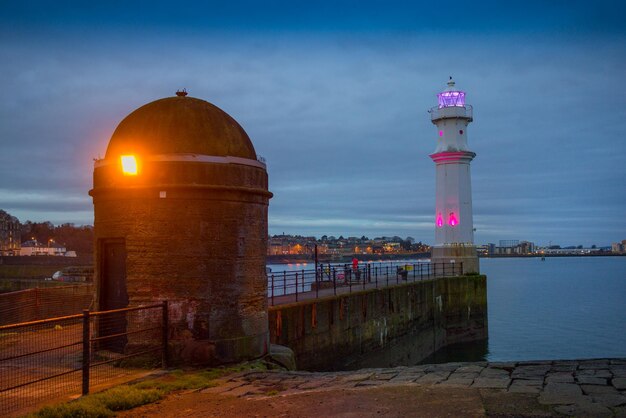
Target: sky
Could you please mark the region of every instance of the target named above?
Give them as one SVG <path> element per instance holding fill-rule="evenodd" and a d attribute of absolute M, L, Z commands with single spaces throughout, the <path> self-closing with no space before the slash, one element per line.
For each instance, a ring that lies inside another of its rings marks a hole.
<path fill-rule="evenodd" d="M 429 156 L 434 151 L 438 132 L 427 114 L 451 75 L 474 108 L 474 121 L 467 129 L 469 147 L 478 155 L 471 164 L 475 238 L 478 244 L 508 239 L 528 240 L 540 244 L 603 246 L 626 238 L 626 86 L 626 4 L 620 1 L 429 2 L 411 1 L 140 2 L 2 1 L 0 12 L 0 207 L 22 221 L 93 224 L 93 204 L 87 193 L 92 185 L 93 159 L 102 157 L 115 126 L 135 108 L 186 87 L 190 95 L 212 102 L 235 118 L 250 136 L 258 154 L 267 160 L 270 190 L 269 234 L 369 236 L 409 236 L 426 243 L 434 242 L 434 201 L 435 167 Z"/>

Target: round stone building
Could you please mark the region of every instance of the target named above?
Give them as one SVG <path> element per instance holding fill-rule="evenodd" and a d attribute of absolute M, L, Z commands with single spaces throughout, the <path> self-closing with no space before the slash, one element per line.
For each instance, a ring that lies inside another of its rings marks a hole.
<path fill-rule="evenodd" d="M 265 265 L 268 203 L 272 195 L 268 190 L 268 178 L 265 165 L 257 156 L 251 140 L 241 126 L 225 112 L 210 103 L 178 92 L 177 96 L 157 100 L 138 108 L 121 121 L 111 138 L 104 158 L 95 162 L 92 195 L 95 215 L 95 272 L 97 309 L 104 310 L 168 301 L 169 305 L 171 355 L 176 362 L 189 364 L 219 364 L 260 357 L 268 352 L 267 285 Z"/>

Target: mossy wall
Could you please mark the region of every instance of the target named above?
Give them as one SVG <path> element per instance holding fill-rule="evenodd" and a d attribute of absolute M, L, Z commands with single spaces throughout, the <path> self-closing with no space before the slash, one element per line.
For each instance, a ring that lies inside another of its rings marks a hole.
<path fill-rule="evenodd" d="M 485 339 L 488 333 L 487 318 L 486 276 L 474 276 L 449 277 L 404 284 L 378 289 L 374 289 L 286 305 L 270 307 L 269 312 L 270 339 L 272 343 L 288 346 L 295 352 L 299 370 L 334 370 L 394 366 L 400 364 L 415 364 L 445 345 Z"/>

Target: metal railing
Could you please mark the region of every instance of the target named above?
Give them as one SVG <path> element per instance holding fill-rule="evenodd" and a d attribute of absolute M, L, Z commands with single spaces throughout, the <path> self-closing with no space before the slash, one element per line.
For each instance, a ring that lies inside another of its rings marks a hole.
<path fill-rule="evenodd" d="M 0 416 L 8 415 L 50 399 L 71 395 L 87 394 L 92 386 L 134 377 L 148 370 L 167 366 L 168 322 L 168 306 L 166 302 L 156 304 L 107 311 L 91 312 L 86 310 L 81 314 L 0 326 Z"/>
<path fill-rule="evenodd" d="M 3 325 L 27 322 L 43 319 L 77 314 L 90 307 L 94 298 L 94 287 L 90 284 L 79 284 L 45 288 L 33 288 L 0 294 L 0 326 Z"/>
<path fill-rule="evenodd" d="M 432 108 L 428 111 L 431 116 L 431 121 L 435 121 L 446 117 L 451 118 L 460 118 L 467 119 L 472 122 L 473 118 L 473 107 L 467 104 L 464 106 L 456 106 L 440 107 L 436 106 Z"/>
<path fill-rule="evenodd" d="M 316 269 L 293 271 L 286 271 L 268 274 L 268 296 L 270 305 L 284 304 L 298 301 L 304 298 L 309 299 L 374 288 L 383 287 L 438 277 L 460 276 L 463 271 L 462 263 L 425 263 L 395 263 L 361 264 L 356 268 L 348 264 L 342 265 L 321 265 Z"/>

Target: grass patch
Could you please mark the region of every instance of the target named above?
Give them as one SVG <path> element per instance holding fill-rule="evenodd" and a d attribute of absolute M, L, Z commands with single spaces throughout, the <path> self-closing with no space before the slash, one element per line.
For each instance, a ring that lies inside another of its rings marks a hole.
<path fill-rule="evenodd" d="M 161 391 L 154 389 L 141 389 L 128 385 L 123 385 L 104 392 L 84 397 L 69 403 L 46 407 L 35 413 L 30 415 L 30 417 L 46 418 L 59 418 L 63 417 L 72 418 L 103 418 L 115 416 L 115 411 L 127 410 L 162 399 L 165 394 Z"/>
<path fill-rule="evenodd" d="M 38 411 L 29 415 L 28 418 L 104 418 L 113 417 L 116 411 L 127 410 L 160 400 L 169 393 L 185 390 L 195 390 L 202 389 L 216 385 L 215 380 L 227 374 L 248 370 L 265 371 L 268 367 L 262 362 L 258 361 L 251 363 L 243 363 L 230 367 L 218 368 L 196 371 L 190 371 L 176 370 L 159 377 L 147 379 L 137 383 L 115 387 L 100 393 L 85 396 L 68 403 L 45 407 Z"/>

